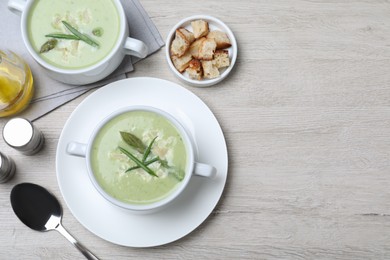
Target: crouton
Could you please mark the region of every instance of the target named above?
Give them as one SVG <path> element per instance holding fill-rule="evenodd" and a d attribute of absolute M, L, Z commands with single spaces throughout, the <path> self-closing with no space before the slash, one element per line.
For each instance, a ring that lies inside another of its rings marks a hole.
<path fill-rule="evenodd" d="M 190 46 L 189 51 L 194 58 L 196 59 L 200 59 L 199 54 L 199 50 L 202 44 L 206 39 L 207 38 L 203 37 L 201 38 L 200 38 L 193 42 Z"/>
<path fill-rule="evenodd" d="M 182 56 L 180 57 L 173 55 L 171 58 L 174 65 L 177 70 L 182 73 L 189 65 L 189 64 L 192 59 L 191 53 L 187 52 Z"/>
<path fill-rule="evenodd" d="M 219 69 L 220 68 L 228 67 L 230 64 L 229 56 L 229 52 L 226 50 L 216 50 L 214 54 L 213 65 Z"/>
<path fill-rule="evenodd" d="M 181 27 L 182 28 L 178 28 L 178 30 L 181 34 L 182 32 L 182 34 L 190 44 L 194 42 L 195 40 L 194 34 L 186 29 Z"/>
<path fill-rule="evenodd" d="M 179 57 L 183 56 L 185 52 L 189 49 L 190 45 L 190 43 L 185 34 L 178 29 L 176 31 L 174 40 L 172 41 L 171 48 L 171 54 L 175 56 Z"/>
<path fill-rule="evenodd" d="M 214 40 L 215 39 L 207 39 L 202 42 L 202 43 L 199 50 L 199 59 L 206 60 L 212 60 L 216 49 L 216 44 Z"/>
<path fill-rule="evenodd" d="M 223 32 L 218 30 L 214 30 L 214 31 L 209 32 L 206 37 L 209 39 L 214 39 L 217 45 L 216 49 L 222 49 L 230 47 L 231 45 L 230 39 L 228 38 L 227 34 Z"/>
<path fill-rule="evenodd" d="M 217 68 L 214 66 L 212 61 L 208 61 L 205 60 L 201 61 L 202 65 L 204 78 L 211 79 L 218 77 L 220 74 L 218 68 Z"/>
<path fill-rule="evenodd" d="M 202 20 L 191 21 L 191 25 L 193 29 L 193 33 L 195 38 L 197 39 L 201 37 L 206 36 L 209 32 L 209 26 L 207 22 Z"/>
<path fill-rule="evenodd" d="M 189 64 L 188 69 L 187 67 L 186 71 L 191 79 L 200 80 L 202 79 L 203 70 L 202 69 L 201 63 L 199 60 L 195 59 L 193 59 Z"/>

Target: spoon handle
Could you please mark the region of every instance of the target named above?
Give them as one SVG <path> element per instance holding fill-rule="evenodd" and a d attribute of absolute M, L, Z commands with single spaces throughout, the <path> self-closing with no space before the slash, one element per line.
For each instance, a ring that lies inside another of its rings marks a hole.
<path fill-rule="evenodd" d="M 96 256 L 85 247 L 79 242 L 60 224 L 55 228 L 59 233 L 60 233 L 77 248 L 87 259 L 92 260 L 99 260 Z"/>

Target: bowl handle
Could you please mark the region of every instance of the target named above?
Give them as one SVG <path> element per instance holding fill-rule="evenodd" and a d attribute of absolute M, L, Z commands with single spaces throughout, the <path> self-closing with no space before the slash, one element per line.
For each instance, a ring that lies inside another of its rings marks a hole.
<path fill-rule="evenodd" d="M 143 42 L 139 40 L 129 37 L 127 37 L 125 43 L 124 48 L 125 54 L 135 56 L 141 58 L 145 58 L 148 54 L 148 49 L 147 45 Z"/>
<path fill-rule="evenodd" d="M 76 142 L 71 142 L 67 145 L 66 152 L 70 155 L 81 157 L 86 157 L 87 145 L 85 144 L 80 143 Z"/>
<path fill-rule="evenodd" d="M 210 165 L 196 162 L 194 164 L 194 169 L 193 171 L 195 175 L 206 177 L 213 178 L 216 176 L 216 172 L 217 172 L 216 168 Z"/>
<path fill-rule="evenodd" d="M 27 3 L 27 1 L 19 0 L 9 0 L 8 3 L 8 9 L 14 13 L 18 15 L 21 15 L 25 8 Z"/>

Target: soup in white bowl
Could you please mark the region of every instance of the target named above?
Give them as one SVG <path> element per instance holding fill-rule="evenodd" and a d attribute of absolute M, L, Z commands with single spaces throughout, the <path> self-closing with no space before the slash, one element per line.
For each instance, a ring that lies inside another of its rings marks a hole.
<path fill-rule="evenodd" d="M 33 3 L 28 19 L 28 36 L 33 48 L 44 60 L 53 65 L 62 68 L 78 69 L 93 65 L 103 59 L 114 47 L 119 35 L 120 24 L 118 10 L 112 1 L 102 0 L 63 0 L 59 1 L 47 0 L 40 0 Z M 81 39 L 72 32 L 72 28 L 76 30 L 83 36 L 90 40 L 90 42 Z M 70 30 L 66 25 L 71 26 Z"/>

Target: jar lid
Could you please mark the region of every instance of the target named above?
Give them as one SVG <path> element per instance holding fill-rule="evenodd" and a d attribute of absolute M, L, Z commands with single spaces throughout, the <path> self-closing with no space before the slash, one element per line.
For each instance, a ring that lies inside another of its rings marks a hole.
<path fill-rule="evenodd" d="M 32 139 L 34 132 L 33 126 L 32 125 L 28 120 L 21 118 L 14 118 L 9 121 L 8 121 L 4 127 L 3 132 L 3 137 L 7 144 L 13 147 L 17 148 L 21 148 L 29 144 L 29 143 Z"/>

